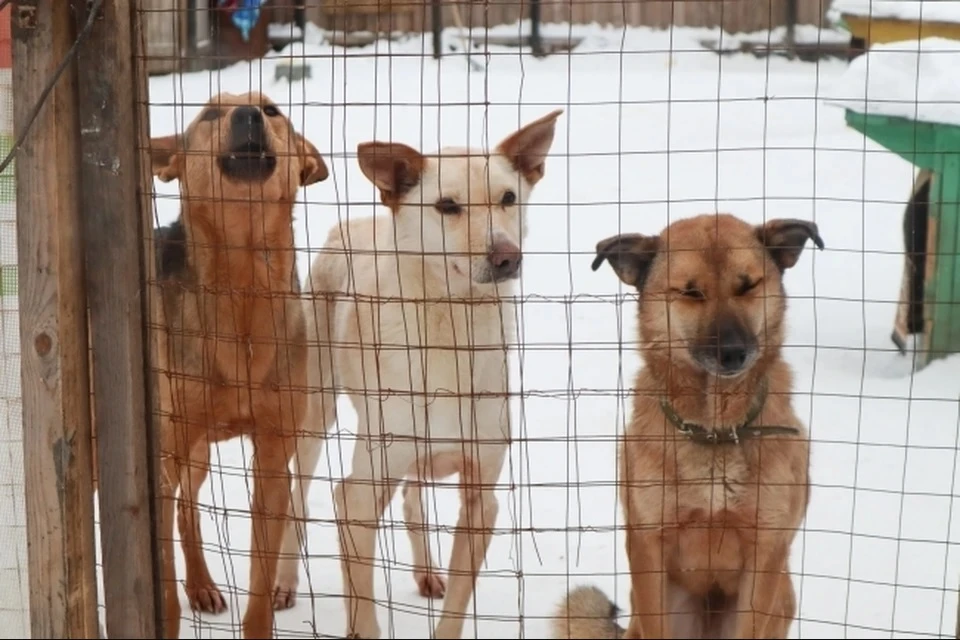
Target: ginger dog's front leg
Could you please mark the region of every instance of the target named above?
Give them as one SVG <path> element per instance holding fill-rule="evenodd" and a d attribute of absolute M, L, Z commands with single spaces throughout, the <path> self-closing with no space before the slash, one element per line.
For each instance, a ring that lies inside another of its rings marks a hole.
<path fill-rule="evenodd" d="M 286 439 L 274 437 L 260 437 L 255 440 L 252 468 L 253 478 L 252 523 L 252 546 L 250 576 L 250 594 L 243 622 L 243 637 L 250 639 L 273 638 L 273 593 L 284 532 L 287 522 L 292 479 L 289 464 L 293 451 L 293 442 Z"/>
<path fill-rule="evenodd" d="M 768 535 L 760 535 L 752 545 L 745 545 L 745 569 L 741 578 L 736 610 L 738 611 L 735 639 L 760 639 L 777 640 L 785 638 L 795 613 L 795 599 L 793 586 L 787 567 L 787 554 L 789 546 L 780 533 Z"/>
<path fill-rule="evenodd" d="M 666 605 L 667 579 L 663 558 L 663 538 L 660 530 L 640 529 L 628 530 L 626 545 L 631 577 L 631 615 L 624 639 L 649 638 L 670 638 L 668 610 Z"/>

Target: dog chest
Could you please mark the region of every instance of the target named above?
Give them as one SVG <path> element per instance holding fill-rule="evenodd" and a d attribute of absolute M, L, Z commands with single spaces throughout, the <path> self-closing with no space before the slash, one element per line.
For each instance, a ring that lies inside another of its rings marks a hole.
<path fill-rule="evenodd" d="M 739 589 L 739 579 L 744 563 L 741 539 L 733 523 L 728 523 L 721 512 L 713 522 L 708 518 L 694 518 L 676 530 L 674 552 L 669 559 L 668 570 L 674 579 L 695 595 L 705 598 L 715 587 L 728 596 L 735 595 Z"/>
<path fill-rule="evenodd" d="M 429 419 L 431 433 L 437 434 L 437 429 L 447 429 L 460 438 L 468 424 L 471 431 L 485 432 L 488 424 L 496 433 L 479 433 L 484 436 L 499 437 L 507 400 L 508 378 L 508 359 L 507 346 L 513 323 L 503 321 L 497 305 L 466 304 L 453 302 L 432 303 L 416 302 L 375 302 L 351 301 L 342 305 L 336 319 L 340 344 L 349 345 L 338 349 L 338 366 L 353 379 L 347 385 L 363 388 L 365 397 L 378 393 L 382 398 L 400 398 L 420 408 L 418 421 Z M 349 327 L 358 327 L 359 331 L 351 332 Z"/>
<path fill-rule="evenodd" d="M 748 481 L 751 475 L 747 460 L 739 447 L 717 446 L 705 446 L 693 443 L 677 443 L 676 458 L 679 462 L 676 472 L 677 483 L 676 487 L 678 503 L 685 512 L 700 514 L 705 518 L 716 517 L 722 513 L 748 508 L 751 502 Z"/>

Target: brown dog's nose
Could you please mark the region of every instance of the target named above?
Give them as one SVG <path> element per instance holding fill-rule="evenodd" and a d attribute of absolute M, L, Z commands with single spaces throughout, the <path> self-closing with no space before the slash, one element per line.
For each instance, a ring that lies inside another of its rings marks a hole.
<path fill-rule="evenodd" d="M 493 244 L 488 255 L 488 261 L 492 267 L 494 279 L 498 281 L 516 276 L 519 270 L 522 259 L 521 249 L 511 242 L 505 241 L 498 241 Z"/>
<path fill-rule="evenodd" d="M 235 125 L 250 127 L 260 127 L 263 123 L 263 118 L 259 108 L 251 106 L 243 106 L 235 109 L 232 115 L 232 124 Z"/>
<path fill-rule="evenodd" d="M 263 116 L 259 108 L 251 106 L 243 106 L 235 109 L 231 117 L 231 127 L 233 148 L 242 150 L 246 146 L 251 146 L 251 151 L 256 151 L 258 147 L 265 144 Z"/>

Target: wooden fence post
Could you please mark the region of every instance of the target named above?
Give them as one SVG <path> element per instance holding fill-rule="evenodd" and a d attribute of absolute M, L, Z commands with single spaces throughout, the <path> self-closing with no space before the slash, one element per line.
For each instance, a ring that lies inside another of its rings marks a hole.
<path fill-rule="evenodd" d="M 23 430 L 31 621 L 32 638 L 96 638 L 98 630 L 91 452 L 86 307 L 78 162 L 80 136 L 75 65 L 71 63 L 44 102 L 16 159 Z M 12 6 L 14 111 L 14 128 L 18 136 L 26 128 L 46 86 L 73 44 L 75 32 L 69 3 L 56 0 L 16 0 Z"/>
<path fill-rule="evenodd" d="M 15 162 L 0 171 L 0 324 L 5 335 L 0 348 L 0 446 L 8 459 L 0 467 L 0 512 L 5 516 L 0 522 L 0 540 L 6 547 L 0 557 L 0 629 L 6 636 L 29 637 L 29 585 L 24 578 L 27 562 L 27 537 L 25 527 L 25 489 L 22 462 L 23 429 L 22 425 L 19 341 L 12 343 L 13 334 L 19 336 L 19 308 L 17 282 Z M 11 22 L 11 5 L 0 8 L 0 158 L 6 158 L 14 147 Z"/>
<path fill-rule="evenodd" d="M 140 149 L 148 147 L 140 106 L 146 99 L 131 87 L 139 87 L 138 75 L 145 72 L 136 53 L 136 4 L 123 0 L 106 0 L 91 32 L 80 48 L 78 66 L 81 139 L 81 200 L 85 227 L 86 279 L 93 350 L 94 424 L 97 436 L 101 544 L 107 636 L 111 638 L 157 638 L 157 592 L 151 475 L 151 411 L 147 383 L 150 379 L 145 330 L 148 313 L 142 239 L 150 232 L 141 210 L 141 193 L 151 188 L 141 169 Z M 89 4 L 86 0 L 70 0 L 78 26 L 88 21 Z"/>

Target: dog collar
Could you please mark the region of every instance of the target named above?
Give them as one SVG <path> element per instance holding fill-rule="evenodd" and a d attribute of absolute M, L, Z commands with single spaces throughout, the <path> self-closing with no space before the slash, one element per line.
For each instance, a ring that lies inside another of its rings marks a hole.
<path fill-rule="evenodd" d="M 767 397 L 768 387 L 768 382 L 765 377 L 760 385 L 759 391 L 743 423 L 737 427 L 722 429 L 710 429 L 698 424 L 683 420 L 675 411 L 666 397 L 662 397 L 660 402 L 662 410 L 666 418 L 676 427 L 679 432 L 694 442 L 708 445 L 731 444 L 738 444 L 743 440 L 771 435 L 799 435 L 799 429 L 787 426 L 777 426 L 753 425 L 763 408 Z"/>

